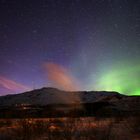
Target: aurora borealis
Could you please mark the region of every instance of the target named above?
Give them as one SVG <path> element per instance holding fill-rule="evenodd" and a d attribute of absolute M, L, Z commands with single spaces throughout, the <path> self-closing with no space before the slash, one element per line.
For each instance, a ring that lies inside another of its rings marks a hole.
<path fill-rule="evenodd" d="M 106 71 L 106 75 L 101 75 L 101 79 L 100 77 L 99 80 L 96 86 L 97 90 L 101 90 L 103 89 L 107 91 L 117 91 L 121 93 L 123 93 L 129 95 L 140 95 L 140 87 L 139 89 L 140 81 L 139 79 L 140 75 L 140 67 L 139 65 L 135 63 L 130 65 L 130 63 L 129 62 L 127 66 L 127 64 L 125 61 L 125 66 L 123 63 L 111 68 L 107 73 Z"/>
<path fill-rule="evenodd" d="M 116 91 L 128 95 L 140 95 L 140 17 L 140 0 L 60 0 L 0 0 L 0 95 L 17 93 L 46 86 L 50 86 L 70 90 L 68 89 L 85 90 L 99 90 Z"/>

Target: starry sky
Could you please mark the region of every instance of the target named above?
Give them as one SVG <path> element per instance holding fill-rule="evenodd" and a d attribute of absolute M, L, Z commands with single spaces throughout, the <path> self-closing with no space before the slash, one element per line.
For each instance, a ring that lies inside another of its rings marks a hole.
<path fill-rule="evenodd" d="M 55 87 L 66 90 L 100 90 L 115 91 L 129 95 L 140 95 L 140 14 L 140 0 L 0 0 L 0 95 L 11 94 L 48 86 Z"/>

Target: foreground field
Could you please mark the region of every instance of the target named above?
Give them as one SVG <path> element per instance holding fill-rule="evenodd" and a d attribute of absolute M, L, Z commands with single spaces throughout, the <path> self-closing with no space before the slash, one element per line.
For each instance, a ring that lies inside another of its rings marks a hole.
<path fill-rule="evenodd" d="M 57 140 L 89 140 L 140 140 L 140 130 L 139 126 L 140 122 L 140 118 L 136 117 L 114 118 L 107 118 L 101 119 L 93 117 L 89 117 L 85 118 L 58 118 L 36 119 L 1 119 L 0 122 L 0 140 Z"/>

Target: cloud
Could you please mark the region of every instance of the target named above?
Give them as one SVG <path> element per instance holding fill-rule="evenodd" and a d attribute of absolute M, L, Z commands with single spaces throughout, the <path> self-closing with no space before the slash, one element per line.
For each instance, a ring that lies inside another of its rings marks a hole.
<path fill-rule="evenodd" d="M 30 90 L 30 88 L 22 84 L 18 83 L 3 76 L 0 76 L 0 85 L 1 87 L 11 91 L 17 92 L 15 91 L 21 91 L 26 90 L 24 91 L 29 90 Z"/>
<path fill-rule="evenodd" d="M 73 90 L 78 90 L 79 88 L 78 83 L 77 85 L 77 80 L 69 73 L 67 69 L 60 65 L 53 63 L 44 63 L 44 69 L 47 74 L 48 79 L 56 86 L 64 90 L 75 91 Z"/>

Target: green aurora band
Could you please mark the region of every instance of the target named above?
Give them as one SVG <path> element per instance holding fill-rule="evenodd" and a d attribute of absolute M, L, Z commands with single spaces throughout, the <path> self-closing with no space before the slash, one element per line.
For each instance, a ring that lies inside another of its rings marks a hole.
<path fill-rule="evenodd" d="M 136 95 L 136 96 L 140 95 L 140 66 L 139 64 L 127 65 L 126 64 L 124 65 L 122 64 L 117 66 L 109 69 L 111 70 L 107 72 L 103 75 L 99 79 L 96 86 L 96 90 L 115 91 L 118 92 L 122 94 L 129 95 Z"/>

